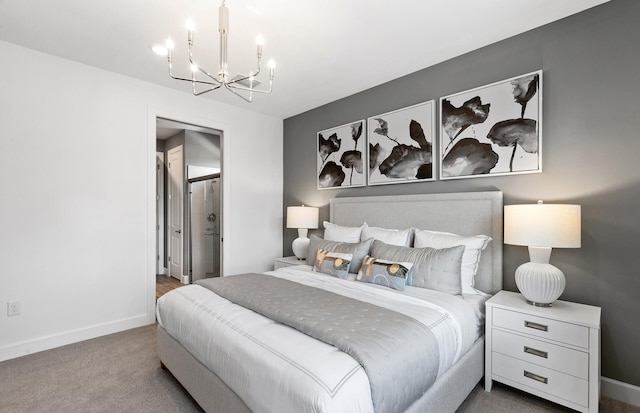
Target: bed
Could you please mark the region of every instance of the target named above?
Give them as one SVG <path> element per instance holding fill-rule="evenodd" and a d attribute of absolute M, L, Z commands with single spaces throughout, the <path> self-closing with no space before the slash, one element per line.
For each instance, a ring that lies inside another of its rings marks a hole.
<path fill-rule="evenodd" d="M 242 313 L 230 313 L 238 307 L 200 285 L 190 285 L 164 296 L 158 303 L 158 354 L 163 366 L 171 372 L 206 412 L 293 411 L 374 411 L 371 399 L 376 399 L 367 383 L 367 374 L 351 356 L 311 337 L 242 309 Z M 483 300 L 502 288 L 502 193 L 497 191 L 463 193 L 334 198 L 330 203 L 330 221 L 337 226 L 356 227 L 366 222 L 371 228 L 414 228 L 453 233 L 462 236 L 487 235 L 493 239 L 482 252 L 473 286 L 480 294 L 462 294 L 456 298 L 464 297 L 477 312 L 483 307 Z M 447 339 L 437 342 L 441 356 L 433 384 L 416 399 L 400 410 L 410 412 L 454 412 L 481 379 L 484 372 L 484 339 L 480 323 L 472 340 L 457 338 L 459 352 L 444 356 Z M 335 282 L 326 277 L 318 281 L 313 278 L 311 267 L 302 265 L 267 273 L 271 277 L 290 281 L 316 283 Z M 309 377 L 323 377 L 322 385 L 337 379 L 340 384 L 331 388 L 329 400 L 320 399 L 308 386 Z M 432 294 L 439 310 L 447 312 L 448 295 L 440 292 L 408 287 L 406 294 Z M 384 287 L 367 285 L 367 294 L 378 300 L 396 300 L 395 292 Z M 223 307 L 222 313 L 228 314 L 222 324 L 208 320 L 209 302 Z M 260 346 L 244 350 L 245 341 L 254 343 L 257 339 L 247 337 L 246 331 L 253 328 L 260 331 Z M 350 290 L 363 283 L 338 279 L 336 288 Z M 182 311 L 179 300 L 193 302 L 193 310 Z M 325 353 L 337 363 L 323 369 Z M 309 375 L 307 370 L 314 368 L 323 371 Z M 220 330 L 205 331 L 216 324 Z M 207 357 L 207 351 L 216 352 L 215 356 Z M 381 306 L 395 306 L 384 301 Z M 417 302 L 415 296 L 406 299 Z M 311 401 L 305 400 L 310 393 Z M 333 391 L 339 387 L 346 390 Z M 452 325 L 461 325 L 457 320 Z"/>

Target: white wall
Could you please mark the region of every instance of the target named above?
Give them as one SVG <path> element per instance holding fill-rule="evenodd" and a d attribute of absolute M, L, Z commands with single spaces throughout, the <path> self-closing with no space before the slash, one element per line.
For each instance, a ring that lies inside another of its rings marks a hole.
<path fill-rule="evenodd" d="M 0 361 L 80 340 L 154 322 L 155 295 L 155 209 L 154 205 L 155 115 L 201 123 L 224 131 L 223 171 L 225 187 L 224 256 L 224 275 L 270 269 L 273 258 L 282 254 L 282 120 L 274 118 L 129 78 L 6 43 L 0 41 L 0 156 Z M 21 301 L 22 315 L 7 317 L 5 308 L 8 301 Z"/>

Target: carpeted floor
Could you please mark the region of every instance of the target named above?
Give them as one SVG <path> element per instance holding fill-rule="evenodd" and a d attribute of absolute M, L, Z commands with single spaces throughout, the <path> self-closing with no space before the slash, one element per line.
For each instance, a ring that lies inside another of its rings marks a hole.
<path fill-rule="evenodd" d="M 75 412 L 91 413 L 96 412 L 203 412 L 169 372 L 161 369 L 156 353 L 156 329 L 151 325 L 30 355 L 0 363 L 0 413 Z M 457 412 L 461 413 L 513 413 L 574 412 L 558 405 L 496 383 L 492 392 L 487 393 L 479 384 Z M 599 411 L 606 413 L 639 413 L 640 409 L 603 397 Z"/>

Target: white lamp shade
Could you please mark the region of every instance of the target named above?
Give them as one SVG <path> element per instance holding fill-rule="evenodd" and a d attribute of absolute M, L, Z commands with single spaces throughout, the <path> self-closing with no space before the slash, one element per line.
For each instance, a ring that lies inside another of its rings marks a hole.
<path fill-rule="evenodd" d="M 286 224 L 287 228 L 299 228 L 314 229 L 318 228 L 319 213 L 319 209 L 315 207 L 297 206 L 287 207 L 287 220 Z"/>
<path fill-rule="evenodd" d="M 581 205 L 555 204 L 539 204 L 508 205 L 504 207 L 504 243 L 513 245 L 560 248 L 581 248 Z"/>
<path fill-rule="evenodd" d="M 531 262 L 525 263 L 518 267 L 515 274 L 516 285 L 529 304 L 541 306 L 549 306 L 563 293 L 566 283 L 563 271 L 548 263 L 552 248 L 579 248 L 581 244 L 581 209 L 580 205 L 554 204 L 544 204 L 540 201 L 536 204 L 514 205 L 504 206 L 504 244 L 528 246 Z"/>

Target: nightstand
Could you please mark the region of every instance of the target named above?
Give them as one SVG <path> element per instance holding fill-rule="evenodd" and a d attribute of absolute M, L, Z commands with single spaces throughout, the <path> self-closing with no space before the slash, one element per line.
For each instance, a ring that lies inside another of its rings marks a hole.
<path fill-rule="evenodd" d="M 519 293 L 501 291 L 486 302 L 485 390 L 490 391 L 494 380 L 582 412 L 598 413 L 600 377 L 600 322 L 601 308 L 558 300 L 549 307 L 536 307 L 528 304 Z"/>
<path fill-rule="evenodd" d="M 296 265 L 305 265 L 306 263 L 306 259 L 299 260 L 297 257 L 293 256 L 287 256 L 289 257 L 284 257 L 275 259 L 274 262 L 274 270 L 285 267 Z"/>

